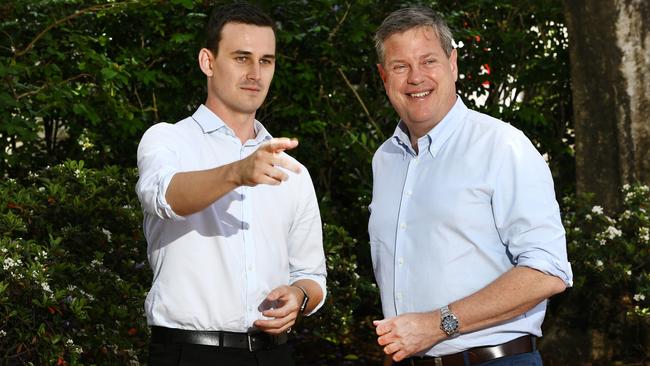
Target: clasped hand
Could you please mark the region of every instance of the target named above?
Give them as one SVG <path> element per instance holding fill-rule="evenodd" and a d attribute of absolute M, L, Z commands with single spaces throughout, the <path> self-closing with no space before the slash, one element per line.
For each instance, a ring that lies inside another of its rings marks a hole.
<path fill-rule="evenodd" d="M 419 352 L 428 349 L 438 342 L 435 322 L 431 313 L 409 313 L 373 322 L 376 327 L 376 333 L 378 336 L 378 344 L 382 346 L 385 354 L 391 356 L 394 362 L 398 362 Z"/>
<path fill-rule="evenodd" d="M 265 302 L 278 304 L 279 307 L 263 311 L 262 315 L 272 319 L 258 320 L 253 323 L 257 328 L 267 333 L 277 335 L 283 333 L 288 332 L 295 323 L 300 309 L 301 299 L 303 295 L 301 290 L 293 286 L 280 286 L 269 293 L 266 298 Z"/>

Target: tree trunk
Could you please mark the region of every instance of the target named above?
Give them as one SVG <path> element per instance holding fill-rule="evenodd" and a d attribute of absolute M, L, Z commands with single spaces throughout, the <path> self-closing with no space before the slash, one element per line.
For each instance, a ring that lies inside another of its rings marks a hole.
<path fill-rule="evenodd" d="M 565 3 L 566 17 L 569 39 L 575 131 L 577 193 L 595 192 L 597 202 L 611 210 L 617 210 L 622 202 L 621 192 L 622 185 L 637 182 L 650 183 L 650 0 L 569 0 Z"/>

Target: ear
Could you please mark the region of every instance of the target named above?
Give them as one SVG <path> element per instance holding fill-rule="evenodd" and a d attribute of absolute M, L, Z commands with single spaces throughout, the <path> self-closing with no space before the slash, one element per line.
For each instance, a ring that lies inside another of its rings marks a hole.
<path fill-rule="evenodd" d="M 383 82 L 385 87 L 387 80 L 387 73 L 382 64 L 378 62 L 377 67 L 378 71 Z"/>
<path fill-rule="evenodd" d="M 454 76 L 454 81 L 457 81 L 458 77 L 457 57 L 457 51 L 454 47 L 451 52 L 449 59 L 449 60 L 451 71 Z"/>
<path fill-rule="evenodd" d="M 199 66 L 201 70 L 207 77 L 211 77 L 213 74 L 212 64 L 214 57 L 211 51 L 206 48 L 202 48 L 199 53 L 198 58 Z"/>

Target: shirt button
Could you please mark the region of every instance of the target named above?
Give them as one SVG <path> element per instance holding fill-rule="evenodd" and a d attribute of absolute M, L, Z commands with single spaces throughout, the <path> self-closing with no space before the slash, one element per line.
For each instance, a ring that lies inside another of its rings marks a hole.
<path fill-rule="evenodd" d="M 400 266 L 404 264 L 404 259 L 400 257 L 398 260 L 398 265 L 400 265 Z"/>
<path fill-rule="evenodd" d="M 397 293 L 396 296 L 397 301 L 400 302 L 402 301 L 402 295 L 401 293 Z"/>
<path fill-rule="evenodd" d="M 248 306 L 248 310 L 249 312 L 253 312 L 253 310 L 254 310 L 252 306 Z"/>
<path fill-rule="evenodd" d="M 408 190 L 410 191 L 406 191 L 406 195 L 409 196 L 413 195 L 412 194 L 412 191 Z"/>
<path fill-rule="evenodd" d="M 249 272 L 252 272 L 253 270 L 253 265 L 248 265 L 248 266 L 247 268 Z"/>
<path fill-rule="evenodd" d="M 401 223 L 400 226 L 401 229 L 406 229 L 406 225 L 407 226 L 405 223 Z"/>

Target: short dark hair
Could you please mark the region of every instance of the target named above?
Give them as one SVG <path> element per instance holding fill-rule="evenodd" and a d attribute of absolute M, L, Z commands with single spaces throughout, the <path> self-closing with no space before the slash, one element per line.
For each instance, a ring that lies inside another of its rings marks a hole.
<path fill-rule="evenodd" d="M 216 55 L 218 50 L 220 39 L 221 41 L 221 32 L 224 26 L 228 23 L 238 23 L 272 28 L 274 34 L 276 30 L 274 21 L 258 7 L 248 3 L 242 2 L 238 2 L 222 6 L 214 10 L 209 20 L 207 27 L 207 37 L 205 47 L 211 51 Z"/>
<path fill-rule="evenodd" d="M 383 64 L 384 60 L 384 41 L 394 34 L 404 32 L 415 28 L 424 27 L 431 27 L 436 34 L 445 53 L 449 57 L 453 49 L 453 36 L 448 26 L 442 17 L 433 10 L 427 7 L 415 6 L 397 10 L 391 13 L 382 23 L 377 30 L 374 37 L 377 55 L 380 63 Z"/>

